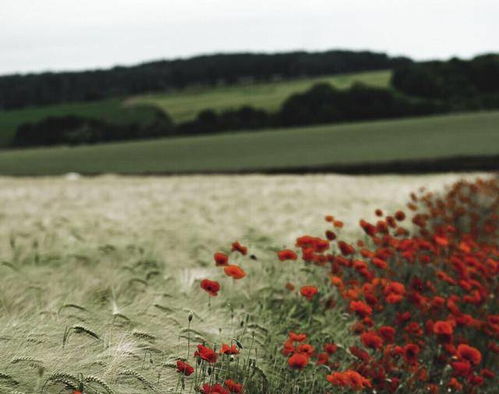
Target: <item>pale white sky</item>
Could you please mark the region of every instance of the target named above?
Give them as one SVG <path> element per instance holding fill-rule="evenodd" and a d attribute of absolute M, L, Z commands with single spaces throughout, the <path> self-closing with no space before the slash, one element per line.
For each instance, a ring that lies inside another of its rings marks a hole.
<path fill-rule="evenodd" d="M 481 53 L 499 50 L 499 0 L 222 0 L 0 0 L 0 74 L 16 72 L 81 69 L 133 64 L 151 60 L 189 56 L 202 53 L 248 51 L 322 50 L 340 48 L 358 50 L 365 49 L 387 52 L 393 55 L 406 55 L 417 59 L 446 58 L 453 56 L 468 57 Z"/>

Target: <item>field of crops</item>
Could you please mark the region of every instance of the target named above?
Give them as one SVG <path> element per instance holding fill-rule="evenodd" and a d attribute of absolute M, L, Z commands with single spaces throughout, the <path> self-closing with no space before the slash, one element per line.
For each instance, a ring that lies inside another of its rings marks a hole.
<path fill-rule="evenodd" d="M 341 239 L 352 241 L 363 236 L 357 224 L 360 217 L 375 221 L 374 210 L 379 207 L 389 212 L 404 208 L 410 192 L 424 186 L 436 192 L 458 179 L 457 175 L 356 177 L 329 175 L 324 176 L 236 176 L 145 178 L 98 177 L 93 179 L 73 178 L 0 179 L 0 309 L 0 391 L 21 393 L 48 392 L 69 392 L 64 387 L 76 390 L 81 381 L 85 393 L 115 392 L 128 394 L 151 392 L 192 392 L 202 379 L 213 381 L 220 375 L 244 376 L 247 393 L 262 392 L 259 385 L 266 384 L 269 391 L 277 393 L 284 380 L 292 392 L 313 392 L 312 385 L 328 384 L 325 379 L 302 381 L 299 371 L 288 370 L 286 357 L 278 353 L 289 329 L 300 330 L 301 318 L 295 317 L 276 322 L 276 315 L 294 304 L 307 306 L 299 295 L 290 298 L 283 286 L 288 281 L 300 286 L 317 282 L 317 276 L 297 262 L 278 262 L 275 254 L 278 250 L 294 245 L 294 240 L 304 233 L 321 236 L 327 224 L 322 220 L 325 213 L 343 219 L 344 227 L 336 230 Z M 329 309 L 316 321 L 306 323 L 322 327 L 323 334 L 345 349 L 354 341 L 354 334 L 347 328 L 353 320 L 336 309 Z M 223 270 L 217 271 L 212 259 L 215 251 L 230 252 L 230 244 L 237 239 L 251 250 L 246 257 L 231 253 L 231 263 L 242 265 L 248 276 L 240 281 L 224 279 Z M 220 356 L 221 364 L 214 371 L 206 362 L 196 365 L 192 355 L 202 341 L 211 346 L 225 343 L 239 346 L 240 356 Z M 218 297 L 210 297 L 199 288 L 199 280 L 207 277 L 222 282 L 222 290 Z M 189 377 L 176 372 L 178 359 L 185 359 L 199 371 Z M 308 366 L 325 376 L 327 368 Z M 338 362 L 352 356 L 338 352 Z"/>
<path fill-rule="evenodd" d="M 133 106 L 125 106 L 120 99 L 111 99 L 111 100 L 83 103 L 64 104 L 49 106 L 6 111 L 0 111 L 0 148 L 6 146 L 11 140 L 15 134 L 16 129 L 20 124 L 28 122 L 35 122 L 50 116 L 61 116 L 74 115 L 104 120 L 115 124 L 136 123 L 140 124 L 149 122 L 154 119 L 155 111 L 149 107 L 141 105 Z"/>
<path fill-rule="evenodd" d="M 41 107 L 7 111 L 0 111 L 0 147 L 6 146 L 13 137 L 16 129 L 21 123 L 38 121 L 49 116 L 75 115 L 105 120 L 114 123 L 142 123 L 147 122 L 153 117 L 155 112 L 149 107 L 153 106 L 167 111 L 175 122 L 192 119 L 202 110 L 208 107 L 220 110 L 249 104 L 261 108 L 272 110 L 276 110 L 283 101 L 291 94 L 304 91 L 314 84 L 321 81 L 328 82 L 339 88 L 346 88 L 356 81 L 361 82 L 374 86 L 388 86 L 391 73 L 387 71 L 378 71 L 353 74 L 346 74 L 317 78 L 309 78 L 297 80 L 242 85 L 214 88 L 204 87 L 192 88 L 167 94 L 121 99 L 114 99 L 84 103 L 63 104 Z"/>
<path fill-rule="evenodd" d="M 414 159 L 425 159 L 460 156 L 497 155 L 499 151 L 499 111 L 489 112 L 348 124 L 250 132 L 231 133 L 208 136 L 107 144 L 92 146 L 43 148 L 0 152 L 0 175 L 35 175 L 62 174 L 68 172 L 91 173 L 145 173 L 223 171 L 256 171 L 268 169 L 284 169 L 292 167 L 301 167 Z"/>
<path fill-rule="evenodd" d="M 391 71 L 372 71 L 350 74 L 344 74 L 287 81 L 281 81 L 265 83 L 255 83 L 224 87 L 209 88 L 205 87 L 191 88 L 171 94 L 160 94 L 133 98 L 127 101 L 131 104 L 148 104 L 156 106 L 168 112 L 175 122 L 179 122 L 193 119 L 202 110 L 209 108 L 220 111 L 225 109 L 236 108 L 247 105 L 267 110 L 272 112 L 277 110 L 280 106 L 290 95 L 307 90 L 314 84 L 322 82 L 328 83 L 340 89 L 349 88 L 353 83 L 358 82 L 377 87 L 389 87 Z"/>

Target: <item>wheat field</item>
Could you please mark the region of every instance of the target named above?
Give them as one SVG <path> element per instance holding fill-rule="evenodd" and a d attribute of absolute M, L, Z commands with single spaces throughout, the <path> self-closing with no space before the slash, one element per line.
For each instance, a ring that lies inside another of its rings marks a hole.
<path fill-rule="evenodd" d="M 64 392 L 64 381 L 79 378 L 96 392 L 134 393 L 155 392 L 182 392 L 176 372 L 170 365 L 180 357 L 192 356 L 193 344 L 203 340 L 219 344 L 237 336 L 245 344 L 249 340 L 238 333 L 239 321 L 245 318 L 239 305 L 257 304 L 264 289 L 270 286 L 283 287 L 290 272 L 261 267 L 275 264 L 275 250 L 293 245 L 295 237 L 305 234 L 321 235 L 324 229 L 322 218 L 327 213 L 345 221 L 344 238 L 351 239 L 358 235 L 357 222 L 360 217 L 373 218 L 375 207 L 393 211 L 404 206 L 410 193 L 422 186 L 438 191 L 463 176 L 458 174 L 424 176 L 393 176 L 357 177 L 334 175 L 288 176 L 125 177 L 103 176 L 89 179 L 76 176 L 37 178 L 0 178 L 0 189 L 0 393 Z M 222 275 L 213 270 L 213 252 L 228 251 L 231 243 L 237 240 L 246 245 L 257 259 L 242 259 L 238 262 L 251 274 L 243 284 L 227 283 L 232 295 L 223 292 L 209 303 L 206 294 L 200 290 L 198 280 L 207 277 L 223 281 Z M 269 330 L 275 329 L 262 311 L 251 316 L 251 320 Z M 187 382 L 184 392 L 193 392 L 194 387 Z M 467 174 L 468 179 L 481 174 Z"/>

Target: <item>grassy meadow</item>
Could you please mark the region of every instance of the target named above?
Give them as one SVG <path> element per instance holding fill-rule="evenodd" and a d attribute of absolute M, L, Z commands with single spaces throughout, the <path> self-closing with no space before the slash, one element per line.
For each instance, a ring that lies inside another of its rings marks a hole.
<path fill-rule="evenodd" d="M 0 153 L 0 175 L 39 175 L 62 174 L 68 172 L 91 173 L 142 173 L 222 171 L 252 171 L 337 164 L 349 164 L 410 159 L 426 159 L 458 156 L 495 155 L 499 154 L 499 111 L 486 112 L 336 125 L 329 125 L 288 129 L 231 133 L 197 137 L 173 138 L 73 147 L 55 147 L 5 151 Z"/>
<path fill-rule="evenodd" d="M 219 111 L 231 108 L 238 108 L 245 105 L 267 110 L 271 112 L 276 111 L 290 95 L 305 91 L 314 84 L 321 82 L 329 83 L 339 89 L 348 89 L 353 83 L 358 82 L 377 87 L 388 87 L 392 73 L 388 70 L 346 74 L 282 81 L 259 83 L 239 84 L 234 86 L 214 87 L 191 87 L 181 91 L 170 94 L 158 94 L 135 97 L 128 100 L 128 104 L 146 104 L 155 106 L 167 112 L 175 122 L 191 120 L 202 110 L 209 108 Z"/>
<path fill-rule="evenodd" d="M 7 146 L 15 134 L 17 128 L 20 124 L 28 122 L 35 122 L 50 116 L 60 117 L 61 116 L 74 115 L 104 120 L 114 124 L 135 123 L 143 124 L 153 120 L 156 112 L 148 106 L 139 105 L 135 106 L 125 106 L 120 99 L 110 99 L 108 100 L 84 103 L 75 103 L 61 104 L 43 107 L 37 107 L 5 111 L 0 111 L 0 148 Z"/>
<path fill-rule="evenodd" d="M 0 178 L 0 360 L 0 393 L 68 392 L 63 384 L 77 380 L 85 381 L 85 394 L 112 392 L 118 393 L 193 392 L 194 374 L 181 382 L 175 370 L 175 359 L 188 356 L 191 363 L 195 344 L 203 340 L 218 344 L 238 339 L 254 361 L 253 373 L 268 380 L 269 392 L 278 393 L 283 379 L 294 379 L 287 370 L 285 358 L 278 354 L 273 364 L 261 362 L 261 351 L 275 345 L 295 323 L 271 308 L 266 295 L 270 290 L 278 298 L 287 280 L 294 280 L 297 285 L 306 284 L 312 274 L 292 263 L 276 261 L 275 251 L 293 244 L 296 237 L 306 233 L 321 235 L 324 229 L 323 215 L 332 214 L 346 222 L 341 237 L 351 241 L 360 235 L 358 218 L 375 219 L 374 208 L 393 211 L 404 207 L 410 192 L 424 186 L 436 191 L 458 179 L 458 175 L 357 177 L 326 175 L 322 176 L 215 176 L 208 177 L 126 178 L 106 176 L 91 178 Z M 213 269 L 213 251 L 227 251 L 235 239 L 248 246 L 257 259 L 240 256 L 235 259 L 250 275 L 243 281 L 234 284 Z M 333 309 L 318 325 L 326 332 L 333 332 L 337 344 L 347 346 L 352 336 L 343 330 L 350 320 Z M 199 287 L 199 280 L 208 276 L 221 281 L 228 291 L 210 299 Z M 228 360 L 224 368 L 237 368 Z"/>
<path fill-rule="evenodd" d="M 13 137 L 18 126 L 23 123 L 38 121 L 49 116 L 75 115 L 100 119 L 115 123 L 148 122 L 155 114 L 151 106 L 168 112 L 175 122 L 189 120 L 195 118 L 198 112 L 208 107 L 220 110 L 241 106 L 247 104 L 270 110 L 276 110 L 279 106 L 289 95 L 306 90 L 316 82 L 328 82 L 339 88 L 347 88 L 355 82 L 361 82 L 374 86 L 388 86 L 391 75 L 390 71 L 377 71 L 352 74 L 345 74 L 316 78 L 307 78 L 295 80 L 266 83 L 260 83 L 217 88 L 207 87 L 188 88 L 182 91 L 178 91 L 167 94 L 160 94 L 122 99 L 113 99 L 83 103 L 73 103 L 6 111 L 0 111 L 0 147 L 7 146 Z"/>

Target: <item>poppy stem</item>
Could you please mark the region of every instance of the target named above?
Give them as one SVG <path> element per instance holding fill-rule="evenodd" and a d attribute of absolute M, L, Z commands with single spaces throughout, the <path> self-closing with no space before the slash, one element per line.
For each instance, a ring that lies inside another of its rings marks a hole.
<path fill-rule="evenodd" d="M 188 359 L 190 352 L 190 329 L 191 321 L 189 318 L 188 323 L 188 327 L 187 344 L 187 353 L 186 358 Z"/>

